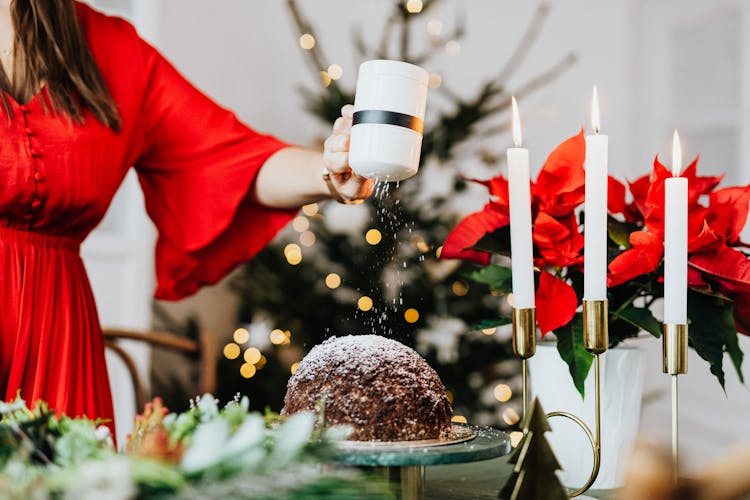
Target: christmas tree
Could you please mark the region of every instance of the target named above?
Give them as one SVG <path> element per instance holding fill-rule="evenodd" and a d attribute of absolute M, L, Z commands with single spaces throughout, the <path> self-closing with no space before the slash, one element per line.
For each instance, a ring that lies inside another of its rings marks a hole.
<path fill-rule="evenodd" d="M 528 413 L 524 419 L 523 428 L 524 435 L 514 451 L 509 458 L 508 462 L 514 465 L 513 471 L 499 495 L 501 500 L 565 500 L 569 498 L 567 492 L 554 471 L 562 469 L 544 435 L 551 431 L 546 415 L 539 401 L 535 398 Z"/>
<path fill-rule="evenodd" d="M 439 260 L 440 245 L 465 210 L 459 200 L 471 194 L 458 165 L 469 160 L 487 165 L 488 177 L 499 170 L 500 154 L 475 146 L 478 138 L 505 132 L 511 93 L 522 97 L 558 77 L 576 58 L 565 53 L 559 62 L 519 88 L 508 89 L 506 83 L 539 34 L 549 8 L 540 7 L 510 60 L 496 76 L 487 80 L 469 97 L 458 96 L 437 73 L 431 74 L 430 85 L 448 104 L 439 109 L 428 109 L 419 175 L 401 184 L 381 184 L 368 202 L 353 207 L 334 204 L 306 206 L 287 232 L 244 267 L 232 284 L 242 301 L 237 321 L 243 325 L 225 349 L 220 368 L 220 399 L 230 398 L 237 392 L 250 394 L 254 404 L 280 409 L 287 379 L 307 350 L 332 335 L 375 333 L 390 337 L 416 348 L 438 372 L 446 386 L 458 420 L 467 417 L 474 423 L 507 427 L 518 423 L 514 390 L 518 385 L 519 366 L 508 339 L 496 334 L 496 327 L 506 324 L 507 320 L 479 323 L 482 318 L 497 317 L 500 309 L 509 307 L 503 298 L 487 294 L 483 287 L 471 286 L 466 278 L 473 268 L 471 264 Z M 371 48 L 355 29 L 353 43 L 362 59 L 384 58 L 399 59 L 427 67 L 435 54 L 457 50 L 466 28 L 460 14 L 449 30 L 431 14 L 440 2 L 436 0 L 396 2 L 382 29 L 382 38 Z M 303 91 L 310 112 L 329 125 L 338 117 L 343 104 L 354 102 L 354 90 L 339 83 L 341 68 L 326 57 L 312 25 L 295 0 L 288 0 L 287 7 L 300 35 L 299 44 L 307 55 L 317 87 Z M 427 30 L 428 48 L 417 53 L 412 44 L 421 29 Z M 471 153 L 458 153 L 459 145 Z"/>

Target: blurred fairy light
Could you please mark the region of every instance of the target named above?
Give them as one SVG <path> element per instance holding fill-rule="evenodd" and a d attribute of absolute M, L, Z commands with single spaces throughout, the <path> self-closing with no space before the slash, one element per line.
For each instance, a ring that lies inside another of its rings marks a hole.
<path fill-rule="evenodd" d="M 238 358 L 241 351 L 240 346 L 234 343 L 227 343 L 224 348 L 223 351 L 225 358 L 232 360 Z"/>
<path fill-rule="evenodd" d="M 284 254 L 289 264 L 294 265 L 299 264 L 302 260 L 302 255 L 301 248 L 297 244 L 291 243 L 286 246 L 284 250 Z"/>
<path fill-rule="evenodd" d="M 267 362 L 267 358 L 263 355 L 261 355 L 260 359 L 255 364 L 257 370 L 261 370 L 262 369 L 266 366 Z"/>
<path fill-rule="evenodd" d="M 363 296 L 359 298 L 357 305 L 358 309 L 364 312 L 370 311 L 373 307 L 373 301 L 370 297 L 366 296 Z"/>
<path fill-rule="evenodd" d="M 299 365 L 299 362 L 295 362 L 291 365 L 290 370 L 292 375 L 294 375 L 296 372 Z"/>
<path fill-rule="evenodd" d="M 429 87 L 433 89 L 436 89 L 440 87 L 442 83 L 442 79 L 441 75 L 436 73 L 432 73 L 429 77 L 428 82 Z"/>
<path fill-rule="evenodd" d="M 435 254 L 438 259 L 441 257 L 442 249 L 443 251 L 443 246 L 439 246 L 436 250 Z"/>
<path fill-rule="evenodd" d="M 260 361 L 262 355 L 259 349 L 255 347 L 250 347 L 245 351 L 244 356 L 244 360 L 248 363 L 250 363 L 254 365 Z"/>
<path fill-rule="evenodd" d="M 465 424 L 469 422 L 465 416 L 458 415 L 454 415 L 451 419 L 452 422 L 455 423 L 461 423 Z"/>
<path fill-rule="evenodd" d="M 509 425 L 513 425 L 517 424 L 520 419 L 520 417 L 516 410 L 512 408 L 507 408 L 502 412 L 502 417 L 505 423 Z"/>
<path fill-rule="evenodd" d="M 377 229 L 373 228 L 368 230 L 365 236 L 367 243 L 373 246 L 379 244 L 382 240 L 382 233 Z"/>
<path fill-rule="evenodd" d="M 429 35 L 435 37 L 439 36 L 442 32 L 443 28 L 443 23 L 438 19 L 430 19 L 427 24 L 426 28 Z"/>
<path fill-rule="evenodd" d="M 310 225 L 309 218 L 302 216 L 298 216 L 292 221 L 292 226 L 294 230 L 301 233 L 309 229 Z"/>
<path fill-rule="evenodd" d="M 454 400 L 454 395 L 452 391 L 446 389 L 446 396 L 449 402 L 452 404 Z"/>
<path fill-rule="evenodd" d="M 331 289 L 337 289 L 341 284 L 341 277 L 335 273 L 331 273 L 326 276 L 325 281 L 326 286 Z"/>
<path fill-rule="evenodd" d="M 452 282 L 451 289 L 453 294 L 459 297 L 462 297 L 467 295 L 469 291 L 469 286 L 465 283 L 459 280 Z"/>
<path fill-rule="evenodd" d="M 243 377 L 247 379 L 251 378 L 255 375 L 257 370 L 255 366 L 253 364 L 249 363 L 245 363 L 241 366 L 240 371 L 240 373 Z"/>
<path fill-rule="evenodd" d="M 300 243 L 306 247 L 310 247 L 314 245 L 316 241 L 316 237 L 314 233 L 308 230 L 303 232 L 300 236 Z"/>
<path fill-rule="evenodd" d="M 410 308 L 405 311 L 404 316 L 405 321 L 411 324 L 416 323 L 419 319 L 420 315 L 418 311 L 414 308 Z"/>
<path fill-rule="evenodd" d="M 234 331 L 233 337 L 234 341 L 238 344 L 242 344 L 248 342 L 250 335 L 248 330 L 244 328 L 239 328 Z"/>
<path fill-rule="evenodd" d="M 327 72 L 331 80 L 339 80 L 343 75 L 343 70 L 341 66 L 337 64 L 332 64 L 328 66 Z"/>
<path fill-rule="evenodd" d="M 512 293 L 508 293 L 507 295 L 507 299 L 506 299 L 509 306 L 512 307 L 514 306 L 513 294 Z"/>
<path fill-rule="evenodd" d="M 417 248 L 420 252 L 425 253 L 429 251 L 430 247 L 428 243 L 420 236 L 419 236 L 414 239 Z"/>
<path fill-rule="evenodd" d="M 309 217 L 313 217 L 314 216 L 318 213 L 319 209 L 319 207 L 317 203 L 311 203 L 313 204 L 309 204 L 302 207 L 302 212 Z"/>
<path fill-rule="evenodd" d="M 508 385 L 504 384 L 499 384 L 494 387 L 493 393 L 495 398 L 500 402 L 506 402 L 510 400 L 512 396 L 512 390 Z"/>
<path fill-rule="evenodd" d="M 455 56 L 459 54 L 461 48 L 460 43 L 456 40 L 451 40 L 446 43 L 445 48 L 446 54 L 450 56 Z"/>
<path fill-rule="evenodd" d="M 406 8 L 408 12 L 414 14 L 419 13 L 421 12 L 423 8 L 423 4 L 422 0 L 408 0 L 406 4 Z"/>
<path fill-rule="evenodd" d="M 523 432 L 518 431 L 514 431 L 509 434 L 509 435 L 511 442 L 512 447 L 517 447 L 523 437 Z"/>
<path fill-rule="evenodd" d="M 496 333 L 497 329 L 498 328 L 492 327 L 494 328 L 490 328 L 482 329 L 481 331 L 482 333 L 488 336 L 494 335 Z"/>
<path fill-rule="evenodd" d="M 274 329 L 269 335 L 270 342 L 275 345 L 280 345 L 284 343 L 287 339 L 285 333 L 280 329 Z"/>
<path fill-rule="evenodd" d="M 321 76 L 321 81 L 324 87 L 328 87 L 331 83 L 332 79 L 328 72 L 324 70 L 323 70 L 319 72 L 320 78 Z"/>
<path fill-rule="evenodd" d="M 306 33 L 301 35 L 299 39 L 299 43 L 302 49 L 308 50 L 312 49 L 315 45 L 316 41 L 313 35 L 309 33 Z"/>

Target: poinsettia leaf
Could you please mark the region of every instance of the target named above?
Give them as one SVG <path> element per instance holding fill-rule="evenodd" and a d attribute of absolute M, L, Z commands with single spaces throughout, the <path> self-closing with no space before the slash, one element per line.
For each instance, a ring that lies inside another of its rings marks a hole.
<path fill-rule="evenodd" d="M 573 287 L 543 269 L 540 274 L 539 283 L 535 296 L 537 322 L 543 338 L 548 333 L 568 324 L 573 318 L 578 305 L 578 297 Z"/>
<path fill-rule="evenodd" d="M 658 237 L 644 231 L 636 231 L 630 234 L 630 242 L 633 248 L 625 251 L 619 255 L 609 263 L 608 286 L 611 287 L 618 285 L 638 276 L 652 272 L 657 268 L 664 252 L 663 243 Z"/>
<path fill-rule="evenodd" d="M 608 178 L 608 192 L 607 197 L 608 211 L 613 214 L 624 214 L 626 209 L 626 189 L 625 185 L 610 175 Z"/>
<path fill-rule="evenodd" d="M 578 134 L 568 139 L 559 145 L 548 157 L 538 176 L 537 181 L 532 187 L 533 196 L 539 200 L 542 209 L 554 216 L 565 216 L 573 212 L 584 200 L 585 173 L 583 167 L 585 156 L 585 139 L 582 131 Z"/>
<path fill-rule="evenodd" d="M 734 295 L 733 299 L 734 303 L 733 312 L 736 331 L 745 335 L 750 335 L 750 293 L 744 292 L 735 294 Z"/>
<path fill-rule="evenodd" d="M 731 244 L 737 241 L 741 232 L 744 228 L 747 220 L 750 209 L 750 185 L 742 187 L 729 187 L 721 189 L 711 193 L 709 197 L 710 203 L 708 218 L 708 223 L 714 231 L 722 236 Z"/>
<path fill-rule="evenodd" d="M 610 239 L 620 247 L 627 249 L 631 247 L 629 235 L 635 230 L 634 225 L 619 221 L 609 216 L 608 221 L 608 235 Z"/>
<path fill-rule="evenodd" d="M 472 326 L 471 330 L 474 331 L 490 329 L 510 324 L 512 323 L 512 319 L 508 317 L 500 317 L 498 318 L 479 321 L 479 322 Z"/>
<path fill-rule="evenodd" d="M 577 391 L 581 394 L 582 398 L 585 397 L 585 381 L 593 361 L 593 355 L 586 351 L 583 340 L 583 333 L 582 314 L 575 314 L 573 321 L 556 330 L 555 334 L 557 338 L 557 348 L 560 355 L 567 365 Z"/>
<path fill-rule="evenodd" d="M 731 309 L 726 307 L 725 303 L 719 299 L 691 291 L 688 291 L 688 314 L 691 322 L 688 331 L 690 344 L 698 355 L 709 363 L 711 372 L 717 379 L 721 386 L 725 388 L 725 376 L 723 368 L 724 343 L 725 341 L 721 333 L 723 325 L 729 320 L 729 328 L 732 328 Z"/>
<path fill-rule="evenodd" d="M 510 231 L 509 226 L 505 226 L 483 236 L 473 247 L 474 250 L 481 252 L 495 253 L 496 254 L 510 256 Z"/>
<path fill-rule="evenodd" d="M 486 205 L 482 211 L 471 214 L 460 221 L 446 239 L 441 254 L 441 259 L 459 259 L 470 260 L 486 266 L 489 262 L 490 256 L 483 252 L 478 252 L 472 249 L 477 242 L 486 234 L 510 223 L 507 215 L 500 213 L 491 203 Z"/>
<path fill-rule="evenodd" d="M 490 265 L 486 267 L 473 272 L 469 276 L 470 279 L 476 282 L 488 285 L 491 291 L 495 292 L 508 293 L 512 292 L 512 270 L 506 267 L 495 265 Z"/>
<path fill-rule="evenodd" d="M 653 315 L 649 309 L 630 306 L 621 311 L 617 312 L 615 316 L 622 319 L 643 330 L 648 332 L 657 338 L 661 338 L 661 324 Z"/>
<path fill-rule="evenodd" d="M 726 246 L 722 246 L 714 251 L 708 252 L 702 252 L 691 255 L 689 259 L 689 265 L 702 273 L 705 277 L 716 280 L 730 291 L 750 291 L 750 261 L 744 253 Z"/>
<path fill-rule="evenodd" d="M 724 329 L 724 342 L 726 351 L 729 355 L 739 379 L 744 385 L 744 378 L 742 370 L 742 366 L 744 355 L 739 345 L 737 332 L 731 326 Z"/>

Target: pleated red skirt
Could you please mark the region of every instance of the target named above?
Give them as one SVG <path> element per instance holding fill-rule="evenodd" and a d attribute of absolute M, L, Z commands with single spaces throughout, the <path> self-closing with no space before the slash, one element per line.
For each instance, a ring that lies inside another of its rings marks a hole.
<path fill-rule="evenodd" d="M 7 401 L 13 399 L 18 392 L 30 404 L 40 399 L 46 401 L 55 411 L 72 416 L 84 416 L 109 420 L 108 426 L 114 431 L 112 403 L 104 354 L 104 345 L 94 299 L 79 251 L 79 242 L 71 238 L 9 228 L 0 226 L 0 269 L 3 274 L 0 295 L 3 313 L 0 318 L 0 386 Z"/>

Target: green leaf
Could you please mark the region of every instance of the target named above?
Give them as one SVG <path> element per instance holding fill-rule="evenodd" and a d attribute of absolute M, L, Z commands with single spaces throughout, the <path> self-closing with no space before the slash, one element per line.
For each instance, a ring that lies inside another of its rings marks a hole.
<path fill-rule="evenodd" d="M 490 265 L 470 274 L 469 278 L 476 282 L 485 284 L 489 286 L 490 290 L 494 292 L 509 293 L 512 291 L 512 272 L 510 268 L 494 265 Z"/>
<path fill-rule="evenodd" d="M 629 238 L 631 232 L 635 230 L 632 224 L 625 223 L 611 217 L 609 217 L 607 225 L 609 238 L 615 243 L 620 246 L 627 249 L 631 247 Z"/>
<path fill-rule="evenodd" d="M 479 330 L 483 330 L 497 327 L 506 325 L 511 323 L 513 319 L 506 317 L 500 317 L 496 319 L 483 320 L 474 325 L 472 328 L 473 331 Z"/>
<path fill-rule="evenodd" d="M 741 368 L 744 356 L 738 342 L 738 335 L 734 328 L 731 330 L 725 330 L 724 337 L 724 342 L 726 351 L 729 355 L 735 368 L 737 374 L 740 381 L 744 384 L 744 377 Z"/>
<path fill-rule="evenodd" d="M 661 325 L 659 322 L 648 309 L 630 306 L 630 307 L 616 313 L 615 317 L 622 319 L 635 326 L 650 333 L 657 338 L 661 338 Z"/>
<path fill-rule="evenodd" d="M 510 235 L 509 226 L 500 228 L 490 233 L 486 233 L 483 237 L 478 240 L 473 247 L 474 250 L 487 252 L 510 256 Z"/>
<path fill-rule="evenodd" d="M 583 398 L 585 395 L 585 380 L 589 372 L 593 359 L 593 355 L 586 351 L 583 341 L 583 334 L 582 315 L 577 313 L 572 322 L 555 331 L 558 351 L 563 360 L 568 364 L 569 370 L 576 388 Z"/>
<path fill-rule="evenodd" d="M 692 347 L 701 358 L 709 362 L 711 372 L 717 379 L 724 390 L 725 387 L 725 376 L 723 368 L 724 338 L 724 333 L 727 329 L 734 330 L 731 314 L 731 310 L 726 301 L 690 291 L 688 291 L 688 309 L 691 322 L 689 329 L 689 340 Z"/>

